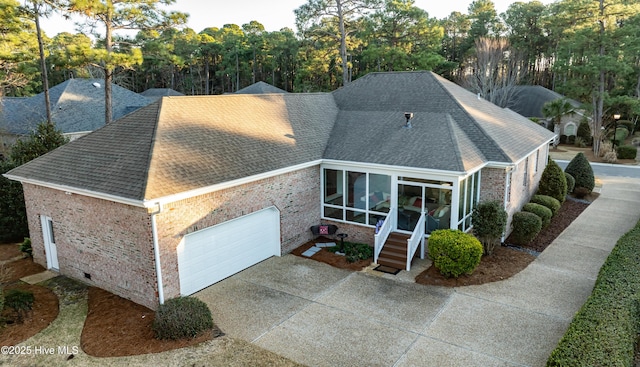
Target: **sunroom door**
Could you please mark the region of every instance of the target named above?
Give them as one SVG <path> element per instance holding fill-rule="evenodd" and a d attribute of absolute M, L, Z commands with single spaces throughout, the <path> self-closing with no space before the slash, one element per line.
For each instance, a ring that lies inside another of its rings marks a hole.
<path fill-rule="evenodd" d="M 404 231 L 413 232 L 422 212 L 424 208 L 424 187 L 416 185 L 402 184 L 398 184 L 398 199 L 397 222 L 397 229 Z"/>

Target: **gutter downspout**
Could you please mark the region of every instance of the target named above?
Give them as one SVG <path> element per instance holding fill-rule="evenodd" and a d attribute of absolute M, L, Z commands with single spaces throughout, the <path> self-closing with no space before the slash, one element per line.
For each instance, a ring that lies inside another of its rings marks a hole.
<path fill-rule="evenodd" d="M 160 256 L 159 246 L 158 239 L 157 230 L 156 215 L 160 214 L 163 208 L 162 203 L 158 202 L 158 210 L 151 213 L 151 221 L 152 233 L 154 252 L 154 257 L 156 270 L 156 274 L 158 287 L 158 292 L 159 302 L 161 305 L 164 304 L 164 296 L 162 276 Z"/>

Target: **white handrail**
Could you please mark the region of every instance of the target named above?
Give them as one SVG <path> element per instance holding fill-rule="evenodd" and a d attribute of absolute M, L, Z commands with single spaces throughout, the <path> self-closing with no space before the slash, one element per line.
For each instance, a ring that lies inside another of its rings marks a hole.
<path fill-rule="evenodd" d="M 395 207 L 391 207 L 387 216 L 379 230 L 377 234 L 375 234 L 374 251 L 374 263 L 378 264 L 377 263 L 378 257 L 382 249 L 392 230 L 396 227 L 397 215 Z"/>
<path fill-rule="evenodd" d="M 406 271 L 410 271 L 410 265 L 416 250 L 417 250 L 419 243 L 422 249 L 421 254 L 421 258 L 425 257 L 424 256 L 424 240 L 425 228 L 426 216 L 423 210 L 411 236 L 407 241 L 407 256 Z"/>

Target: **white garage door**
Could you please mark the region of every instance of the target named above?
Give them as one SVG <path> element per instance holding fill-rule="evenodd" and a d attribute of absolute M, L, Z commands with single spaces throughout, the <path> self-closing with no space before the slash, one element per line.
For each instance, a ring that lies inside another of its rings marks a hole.
<path fill-rule="evenodd" d="M 180 283 L 180 292 L 184 296 L 194 293 L 274 255 L 280 256 L 280 229 L 279 212 L 274 206 L 186 235 L 177 248 Z"/>

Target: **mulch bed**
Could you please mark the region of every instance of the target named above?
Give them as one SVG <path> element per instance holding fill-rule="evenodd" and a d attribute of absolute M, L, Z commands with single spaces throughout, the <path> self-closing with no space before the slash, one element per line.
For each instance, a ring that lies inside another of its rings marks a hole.
<path fill-rule="evenodd" d="M 22 324 L 17 324 L 15 315 L 11 309 L 7 308 L 2 312 L 1 317 L 9 321 L 4 328 L 0 327 L 0 345 L 5 346 L 15 345 L 22 342 L 35 335 L 48 326 L 57 318 L 59 311 L 58 297 L 49 289 L 41 286 L 22 283 L 8 286 L 4 288 L 4 292 L 13 289 L 19 289 L 33 292 L 34 296 L 34 301 L 33 308 L 29 313 Z"/>
<path fill-rule="evenodd" d="M 537 252 L 541 252 L 549 246 L 564 230 L 566 228 L 589 206 L 589 204 L 576 201 L 568 198 L 562 205 L 557 214 L 552 219 L 550 224 L 540 232 L 536 238 L 529 244 L 521 246 Z M 598 194 L 590 194 L 589 201 L 594 201 Z M 510 238 L 507 238 L 505 242 L 509 245 L 511 243 Z"/>
<path fill-rule="evenodd" d="M 84 352 L 90 355 L 98 357 L 115 357 L 155 353 L 182 348 L 195 345 L 212 339 L 223 334 L 216 328 L 212 331 L 204 332 L 192 339 L 172 340 L 155 340 L 152 328 L 155 312 L 148 308 L 95 287 L 90 287 L 88 291 L 88 313 L 81 336 L 81 346 Z"/>
<path fill-rule="evenodd" d="M 360 260 L 356 262 L 350 263 L 347 261 L 345 256 L 338 255 L 324 248 L 309 258 L 317 261 L 325 263 L 338 268 L 355 271 L 359 271 L 367 267 L 372 263 L 372 259 Z M 337 241 L 324 237 L 319 237 L 314 240 L 306 243 L 293 250 L 290 254 L 307 258 L 301 254 L 318 243 L 326 243 L 331 242 L 338 243 Z"/>

